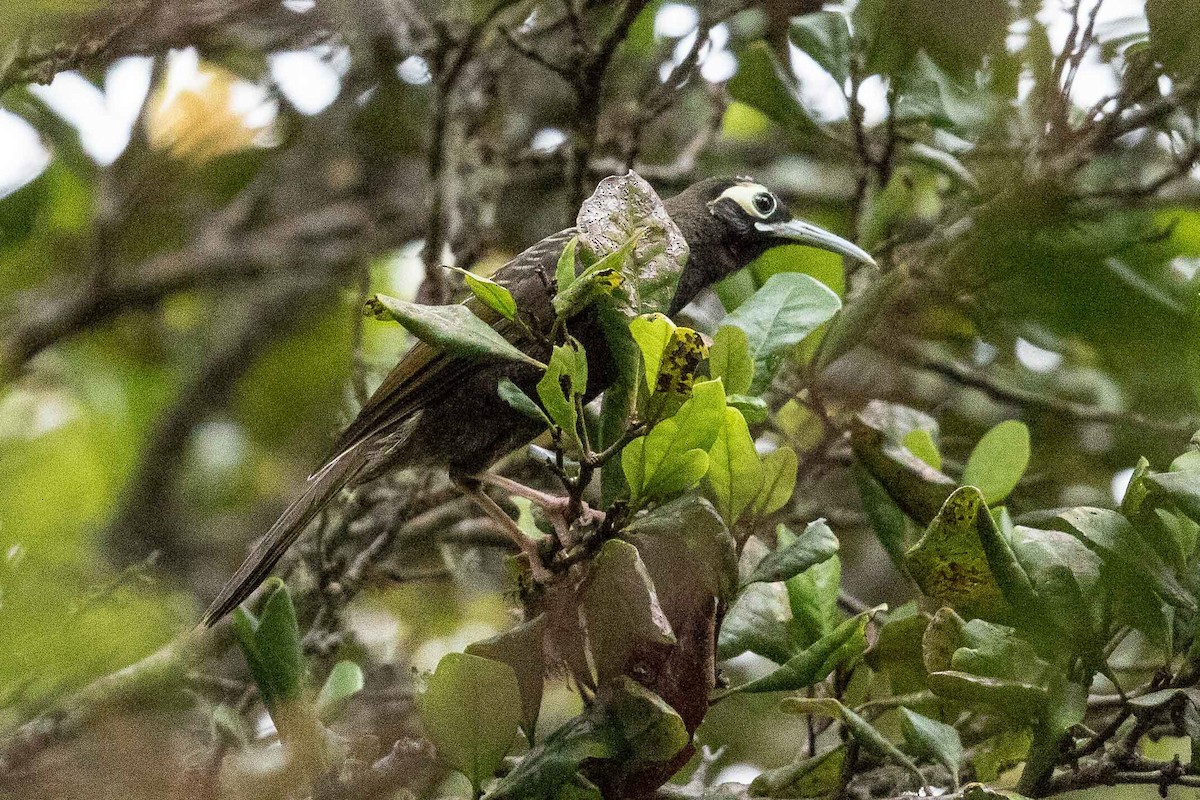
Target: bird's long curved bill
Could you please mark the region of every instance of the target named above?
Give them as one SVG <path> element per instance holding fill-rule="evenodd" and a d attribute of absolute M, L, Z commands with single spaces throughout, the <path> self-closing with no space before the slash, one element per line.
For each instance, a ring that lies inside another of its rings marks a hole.
<path fill-rule="evenodd" d="M 875 266 L 876 262 L 871 255 L 853 243 L 812 224 L 798 219 L 793 219 L 783 222 L 770 223 L 756 222 L 756 229 L 774 235 L 774 236 L 839 254 Z"/>

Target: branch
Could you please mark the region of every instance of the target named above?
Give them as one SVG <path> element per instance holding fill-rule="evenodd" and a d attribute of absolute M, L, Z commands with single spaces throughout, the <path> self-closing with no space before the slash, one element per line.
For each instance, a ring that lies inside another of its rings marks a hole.
<path fill-rule="evenodd" d="M 153 308 L 175 293 L 220 285 L 225 281 L 254 279 L 279 269 L 286 254 L 303 253 L 317 271 L 354 262 L 370 244 L 364 232 L 368 217 L 367 210 L 355 203 L 339 202 L 250 230 L 240 230 L 253 207 L 252 197 L 242 197 L 218 214 L 181 250 L 154 256 L 131 270 L 128 277 L 93 280 L 59 300 L 40 298 L 26 304 L 0 342 L 0 381 L 12 379 L 30 358 L 59 341 L 129 311 Z"/>
<path fill-rule="evenodd" d="M 1200 420 L 1189 418 L 1174 420 L 1155 419 L 1133 411 L 1114 411 L 1045 395 L 1003 383 L 995 377 L 954 360 L 942 359 L 925 352 L 911 342 L 898 347 L 900 356 L 918 368 L 933 372 L 963 386 L 980 390 L 995 400 L 1031 409 L 1074 418 L 1086 422 L 1131 425 L 1171 434 L 1188 434 L 1200 427 Z"/>
<path fill-rule="evenodd" d="M 40 14 L 35 30 L 41 31 L 52 25 L 71 31 L 55 44 L 46 46 L 17 45 L 6 62 L 0 62 L 0 95 L 15 86 L 32 82 L 48 84 L 59 72 L 90 67 L 111 62 L 123 56 L 165 54 L 169 49 L 195 46 L 203 53 L 216 53 L 246 45 L 265 52 L 306 47 L 325 38 L 330 27 L 319 6 L 305 14 L 292 13 L 279 3 L 262 0 L 222 0 L 218 2 L 145 0 L 137 5 L 113 2 L 102 10 L 89 13 Z"/>
<path fill-rule="evenodd" d="M 115 705 L 141 700 L 156 704 L 184 682 L 191 667 L 200 661 L 222 654 L 234 641 L 231 619 L 227 618 L 212 629 L 193 629 L 135 664 L 97 679 L 64 700 L 57 707 L 34 718 L 9 733 L 0 744 L 0 788 L 15 778 L 33 757 L 48 746 L 70 737 Z"/>

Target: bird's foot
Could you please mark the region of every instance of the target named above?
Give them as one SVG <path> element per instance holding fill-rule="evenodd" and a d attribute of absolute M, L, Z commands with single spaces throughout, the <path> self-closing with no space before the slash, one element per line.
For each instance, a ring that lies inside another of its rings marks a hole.
<path fill-rule="evenodd" d="M 511 517 L 490 497 L 482 490 L 478 477 L 457 474 L 452 472 L 451 479 L 485 514 L 500 526 L 502 531 L 507 535 L 525 556 L 529 563 L 531 576 L 534 582 L 540 584 L 548 583 L 553 574 L 544 564 L 536 541 L 525 534 Z"/>
<path fill-rule="evenodd" d="M 558 530 L 558 521 L 568 528 L 576 522 L 600 524 L 605 518 L 604 512 L 590 508 L 587 503 L 580 501 L 574 509 L 572 497 L 543 492 L 520 483 L 504 476 L 491 473 L 481 473 L 477 478 L 500 488 L 512 495 L 524 498 L 541 507 Z"/>

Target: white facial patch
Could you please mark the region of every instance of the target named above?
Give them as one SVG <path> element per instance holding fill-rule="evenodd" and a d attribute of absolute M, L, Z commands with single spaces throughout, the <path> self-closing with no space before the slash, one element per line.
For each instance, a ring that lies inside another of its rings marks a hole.
<path fill-rule="evenodd" d="M 733 200 L 750 216 L 761 219 L 765 219 L 771 216 L 778 207 L 778 202 L 770 191 L 761 184 L 753 183 L 738 183 L 726 189 L 717 199 L 717 201 L 727 198 Z M 769 204 L 763 200 L 755 201 L 761 197 L 769 198 Z"/>

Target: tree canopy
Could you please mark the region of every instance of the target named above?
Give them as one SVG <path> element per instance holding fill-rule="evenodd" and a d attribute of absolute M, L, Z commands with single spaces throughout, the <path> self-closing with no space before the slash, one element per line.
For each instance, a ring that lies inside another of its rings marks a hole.
<path fill-rule="evenodd" d="M 925 791 L 972 800 L 1096 790 L 1095 797 L 1184 796 L 1200 784 L 1191 756 L 1200 736 L 1200 353 L 1196 277 L 1200 254 L 1200 6 L 1185 0 L 1134 2 L 715 0 L 699 3 L 572 0 L 187 0 L 175 3 L 32 0 L 0 13 L 0 327 L 0 797 L 889 798 Z M 502 381 L 499 396 L 548 432 L 495 467 L 510 483 L 488 490 L 542 553 L 546 576 L 525 569 L 506 536 L 435 469 L 400 469 L 338 497 L 246 606 L 208 632 L 192 628 L 204 607 L 414 340 L 483 363 L 517 357 L 545 371 L 534 392 Z M 775 247 L 668 319 L 669 289 L 686 263 L 661 202 L 698 179 L 746 174 L 775 189 L 795 213 L 869 250 L 877 267 L 802 246 Z M 524 322 L 512 293 L 489 277 L 522 249 L 587 217 L 559 256 L 546 360 L 516 350 L 484 321 Z M 588 361 L 570 321 L 583 306 L 601 309 L 618 376 L 602 399 L 587 403 Z"/>

